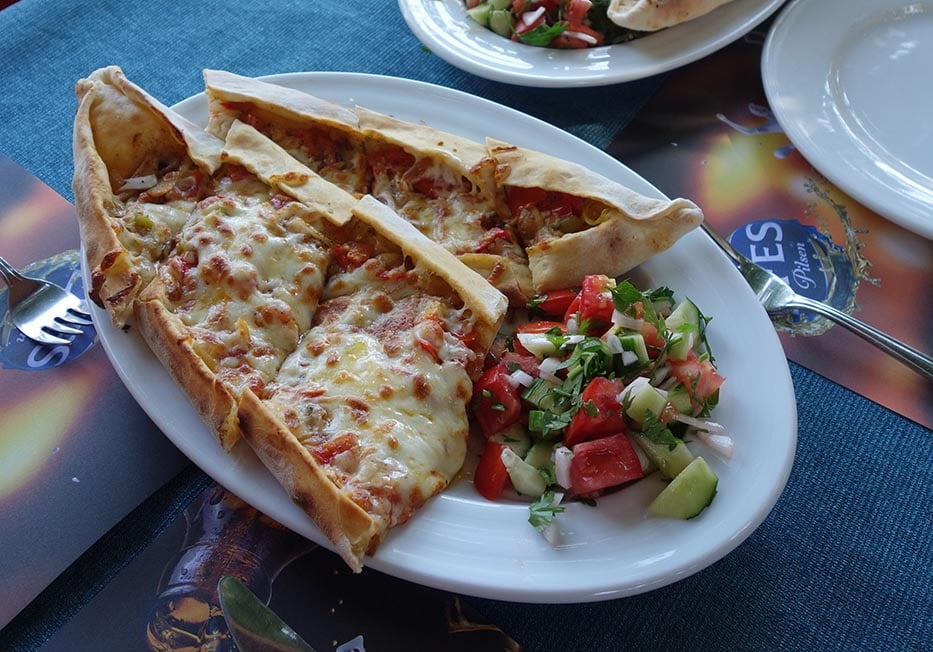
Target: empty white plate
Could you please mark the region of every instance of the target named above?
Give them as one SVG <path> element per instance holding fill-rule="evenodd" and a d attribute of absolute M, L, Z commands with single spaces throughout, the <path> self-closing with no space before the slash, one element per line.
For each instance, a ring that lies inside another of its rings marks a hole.
<path fill-rule="evenodd" d="M 890 220 L 928 238 L 933 238 L 933 77 L 929 71 L 933 60 L 933 3 L 898 0 L 794 0 L 777 19 L 766 41 L 762 61 L 762 76 L 769 103 L 789 139 L 817 170 L 857 201 Z"/>

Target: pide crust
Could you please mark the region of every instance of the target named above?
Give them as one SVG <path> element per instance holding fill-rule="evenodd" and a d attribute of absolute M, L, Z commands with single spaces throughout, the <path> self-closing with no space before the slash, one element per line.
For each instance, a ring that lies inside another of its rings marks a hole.
<path fill-rule="evenodd" d="M 356 198 L 321 177 L 294 159 L 283 149 L 253 128 L 239 121 L 234 121 L 228 131 L 221 159 L 242 165 L 268 184 L 293 197 L 315 212 L 319 213 L 338 226 L 344 224 L 351 219 Z"/>
<path fill-rule="evenodd" d="M 374 551 L 382 534 L 378 529 L 374 520 L 331 481 L 310 453 L 293 434 L 263 403 L 253 392 L 247 390 L 240 397 L 238 412 L 239 424 L 249 445 L 266 467 L 277 479 L 291 499 L 301 507 L 334 545 L 336 551 L 356 573 L 361 570 L 363 555 Z"/>
<path fill-rule="evenodd" d="M 176 316 L 166 307 L 167 301 L 161 280 L 157 277 L 143 291 L 134 303 L 135 322 L 147 344 L 176 382 L 185 392 L 206 424 L 217 436 L 224 449 L 230 451 L 241 436 L 237 417 L 237 400 L 226 385 L 220 381 L 194 349 L 187 330 Z"/>
<path fill-rule="evenodd" d="M 503 186 L 544 189 L 600 202 L 605 209 L 599 223 L 583 230 L 536 242 L 526 247 L 535 290 L 541 292 L 578 285 L 587 274 L 603 274 L 615 276 L 625 273 L 654 255 L 667 249 L 682 236 L 703 222 L 702 211 L 692 202 L 682 198 L 671 200 L 647 197 L 578 165 L 490 138 L 487 143 L 491 157 L 498 161 L 497 178 Z"/>
<path fill-rule="evenodd" d="M 225 108 L 225 104 L 247 103 L 263 113 L 300 124 L 309 122 L 352 133 L 357 132 L 358 120 L 354 112 L 340 105 L 293 89 L 224 71 L 207 69 L 203 73 L 206 91 L 210 105 L 211 116 L 208 131 L 220 137 L 225 137 L 227 131 L 237 117 L 237 110 Z"/>
<path fill-rule="evenodd" d="M 99 69 L 75 86 L 79 103 L 73 134 L 74 177 L 73 186 L 80 231 L 89 264 L 91 279 L 90 298 L 107 310 L 115 326 L 123 326 L 132 312 L 134 299 L 151 276 L 151 270 L 141 266 L 136 254 L 123 245 L 114 227 L 118 207 L 113 188 L 133 175 L 141 163 L 150 158 L 189 158 L 210 175 L 219 165 L 222 142 L 182 118 L 127 79 L 117 66 Z"/>

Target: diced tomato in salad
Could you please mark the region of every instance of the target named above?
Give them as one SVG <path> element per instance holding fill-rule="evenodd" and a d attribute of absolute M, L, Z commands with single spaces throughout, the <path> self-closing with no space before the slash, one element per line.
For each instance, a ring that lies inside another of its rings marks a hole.
<path fill-rule="evenodd" d="M 466 11 L 471 18 L 502 36 L 528 45 L 567 49 L 581 49 L 625 42 L 639 37 L 642 33 L 618 26 L 610 20 L 607 13 L 608 3 L 589 0 L 482 0 L 465 0 Z"/>
<path fill-rule="evenodd" d="M 473 480 L 480 494 L 491 501 L 518 494 L 532 499 L 532 523 L 541 530 L 563 509 L 555 503 L 557 495 L 593 499 L 661 468 L 674 468 L 656 457 L 679 448 L 685 440 L 703 443 L 709 433 L 732 440 L 710 417 L 725 379 L 718 373 L 706 337 L 708 319 L 688 299 L 676 304 L 669 288 L 641 291 L 627 281 L 618 281 L 603 275 L 590 275 L 576 288 L 554 291 L 533 299 L 528 314 L 543 318 L 514 325 L 514 331 L 501 339 L 488 358 L 486 369 L 474 386 L 471 416 L 487 440 Z"/>
<path fill-rule="evenodd" d="M 629 438 L 624 434 L 617 434 L 591 441 L 580 443 L 574 447 L 570 470 L 571 481 L 576 492 L 581 495 L 588 495 L 607 488 L 624 484 L 643 477 L 644 473 L 640 460 Z"/>

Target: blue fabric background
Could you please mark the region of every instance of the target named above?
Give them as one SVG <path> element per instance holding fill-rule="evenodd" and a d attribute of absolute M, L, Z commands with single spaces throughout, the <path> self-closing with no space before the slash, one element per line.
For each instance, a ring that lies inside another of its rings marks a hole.
<path fill-rule="evenodd" d="M 933 433 L 796 365 L 791 365 L 799 409 L 798 457 L 786 491 L 769 518 L 741 547 L 713 566 L 674 585 L 632 598 L 584 605 L 525 605 L 470 598 L 472 603 L 531 650 L 801 650 L 920 650 L 933 648 Z M 605 148 L 658 88 L 661 77 L 610 87 L 581 90 L 530 89 L 487 81 L 457 70 L 423 49 L 405 25 L 395 2 L 365 0 L 343 3 L 313 1 L 144 3 L 116 2 L 73 3 L 62 0 L 23 0 L 0 13 L 0 149 L 70 199 L 73 83 L 101 65 L 120 64 L 131 78 L 169 105 L 201 91 L 200 69 L 214 66 L 250 76 L 293 71 L 334 70 L 401 76 L 459 89 L 518 108 Z M 191 500 L 206 483 L 204 475 L 192 468 L 110 532 L 0 634 L 1 649 L 33 649 L 48 637 Z"/>

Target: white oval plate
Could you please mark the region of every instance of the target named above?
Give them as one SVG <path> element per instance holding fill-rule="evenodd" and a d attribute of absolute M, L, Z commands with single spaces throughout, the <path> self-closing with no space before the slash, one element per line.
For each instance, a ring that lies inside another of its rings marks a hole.
<path fill-rule="evenodd" d="M 933 79 L 929 73 L 933 57 L 933 3 L 902 0 L 796 0 L 777 18 L 765 44 L 762 61 L 762 77 L 770 106 L 789 139 L 818 171 L 856 200 L 890 220 L 925 237 L 933 239 Z"/>
<path fill-rule="evenodd" d="M 734 0 L 697 19 L 643 37 L 628 43 L 580 50 L 560 50 L 526 45 L 509 40 L 468 18 L 463 0 L 399 0 L 399 6 L 409 27 L 426 47 L 449 63 L 463 70 L 488 79 L 524 86 L 549 87 L 602 86 L 641 79 L 691 63 L 725 46 L 750 31 L 769 16 L 782 4 L 783 0 Z"/>
<path fill-rule="evenodd" d="M 730 462 L 704 455 L 720 478 L 719 493 L 710 508 L 690 522 L 646 517 L 645 507 L 662 486 L 653 477 L 599 501 L 597 508 L 571 503 L 559 519 L 564 538 L 561 546 L 553 548 L 527 523 L 528 505 L 489 502 L 477 495 L 468 477 L 460 480 L 420 510 L 410 522 L 389 532 L 375 556 L 366 559 L 367 566 L 411 581 L 464 594 L 497 599 L 546 603 L 602 600 L 643 592 L 681 579 L 718 560 L 742 542 L 767 516 L 788 480 L 796 445 L 796 404 L 786 360 L 770 321 L 741 277 L 699 229 L 640 267 L 639 279 L 654 285 L 667 284 L 680 296 L 688 295 L 713 317 L 710 340 L 726 382 L 716 415 L 736 437 L 736 454 Z M 610 156 L 569 134 L 519 112 L 461 92 L 403 79 L 344 73 L 292 73 L 265 79 L 350 105 L 359 105 L 476 139 L 489 135 L 566 157 L 650 195 L 661 196 L 657 190 Z M 103 311 L 93 313 L 99 336 L 116 370 L 141 406 L 178 448 L 209 475 L 261 511 L 308 538 L 329 548 L 329 543 L 268 473 L 244 443 L 225 455 L 186 398 L 132 328 L 127 334 L 113 328 Z M 206 124 L 206 100 L 202 93 L 175 106 L 184 117 Z"/>

